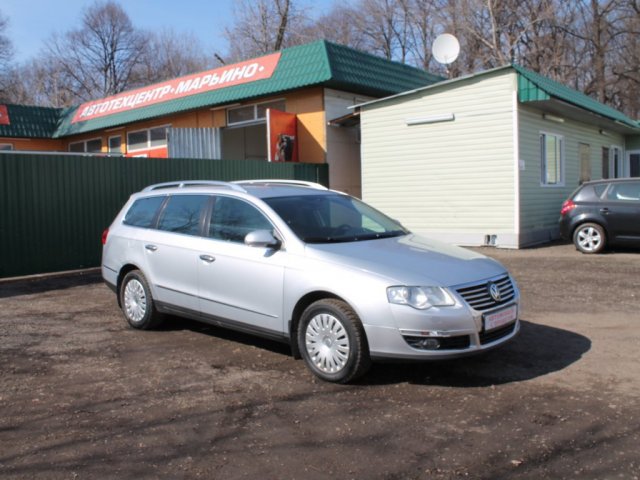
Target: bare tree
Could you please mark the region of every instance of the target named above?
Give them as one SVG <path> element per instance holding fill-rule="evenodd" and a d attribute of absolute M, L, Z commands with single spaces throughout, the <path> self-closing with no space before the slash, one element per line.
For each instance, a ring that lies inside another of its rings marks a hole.
<path fill-rule="evenodd" d="M 298 36 L 307 41 L 322 39 L 361 50 L 366 50 L 367 44 L 367 40 L 361 29 L 357 28 L 353 20 L 357 15 L 357 9 L 351 6 L 347 3 L 335 3 L 328 13 L 320 16 L 308 24 L 304 30 L 298 33 Z"/>
<path fill-rule="evenodd" d="M 141 64 L 141 60 L 147 46 L 148 39 L 145 33 L 135 28 L 125 11 L 115 1 L 96 2 L 84 12 L 80 29 L 70 31 L 62 35 L 54 35 L 48 44 L 45 55 L 62 74 L 64 85 L 73 101 L 84 101 L 117 93 L 130 87 L 134 78 L 134 70 Z"/>
<path fill-rule="evenodd" d="M 134 83 L 142 85 L 174 78 L 213 67 L 217 63 L 212 57 L 208 57 L 203 53 L 205 50 L 198 38 L 192 33 L 177 32 L 169 28 L 150 33 L 148 42 L 141 59 L 140 65 L 133 71 Z"/>
<path fill-rule="evenodd" d="M 11 67 L 11 63 L 13 56 L 13 47 L 11 42 L 5 33 L 8 26 L 8 19 L 0 13 L 0 100 L 4 99 L 5 102 L 9 91 L 8 85 L 9 81 L 9 74 Z"/>
<path fill-rule="evenodd" d="M 227 60 L 234 61 L 270 53 L 295 44 L 304 43 L 305 37 L 302 33 L 306 26 L 306 20 L 292 0 L 240 0 L 237 7 L 237 15 L 233 25 L 224 31 L 229 44 Z"/>

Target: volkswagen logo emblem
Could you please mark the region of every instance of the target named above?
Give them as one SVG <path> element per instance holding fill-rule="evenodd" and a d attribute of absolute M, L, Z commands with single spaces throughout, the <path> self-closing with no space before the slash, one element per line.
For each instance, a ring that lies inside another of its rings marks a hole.
<path fill-rule="evenodd" d="M 501 295 L 500 291 L 498 287 L 495 283 L 489 283 L 488 287 L 488 291 L 494 301 L 498 302 L 501 301 Z"/>

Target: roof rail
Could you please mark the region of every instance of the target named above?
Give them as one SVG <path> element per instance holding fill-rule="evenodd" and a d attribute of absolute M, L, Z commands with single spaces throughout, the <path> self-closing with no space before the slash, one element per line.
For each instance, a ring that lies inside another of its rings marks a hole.
<path fill-rule="evenodd" d="M 194 187 L 201 186 L 213 186 L 229 188 L 229 189 L 246 193 L 246 190 L 237 184 L 228 182 L 204 180 L 191 180 L 189 181 L 181 181 L 167 182 L 155 184 L 145 187 L 141 192 L 148 192 L 150 191 L 168 188 L 182 188 L 194 186 Z"/>
<path fill-rule="evenodd" d="M 321 190 L 328 190 L 328 188 L 318 183 L 311 182 L 307 181 L 298 180 L 280 179 L 256 179 L 254 180 L 248 180 L 234 181 L 233 183 L 237 185 L 267 185 L 300 186 Z"/>

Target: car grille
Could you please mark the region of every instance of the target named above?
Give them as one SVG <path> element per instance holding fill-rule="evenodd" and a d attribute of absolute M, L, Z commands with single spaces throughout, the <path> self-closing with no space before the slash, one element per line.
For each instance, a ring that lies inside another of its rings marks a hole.
<path fill-rule="evenodd" d="M 480 341 L 481 345 L 491 343 L 511 334 L 514 330 L 516 326 L 515 322 L 509 325 L 487 332 L 480 332 Z"/>
<path fill-rule="evenodd" d="M 495 280 L 488 281 L 478 284 L 463 287 L 455 289 L 469 305 L 474 309 L 478 311 L 484 311 L 509 302 L 515 297 L 515 291 L 514 286 L 509 276 L 506 275 Z M 489 289 L 491 284 L 496 284 L 500 293 L 500 300 L 496 301 L 491 295 Z"/>

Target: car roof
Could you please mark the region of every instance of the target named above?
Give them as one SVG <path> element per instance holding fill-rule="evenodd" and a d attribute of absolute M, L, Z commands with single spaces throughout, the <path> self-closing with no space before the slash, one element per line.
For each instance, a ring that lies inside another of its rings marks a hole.
<path fill-rule="evenodd" d="M 322 185 L 311 182 L 292 180 L 270 179 L 266 180 L 245 180 L 233 182 L 227 182 L 203 180 L 195 180 L 168 182 L 151 185 L 138 192 L 144 196 L 156 194 L 197 194 L 226 193 L 235 192 L 263 199 L 264 198 L 315 195 L 334 195 L 340 193 L 328 189 Z"/>
<path fill-rule="evenodd" d="M 624 183 L 636 181 L 640 181 L 640 177 L 628 177 L 624 178 L 618 178 L 602 179 L 585 182 L 580 186 L 582 187 L 590 185 L 594 185 L 610 183 Z"/>

